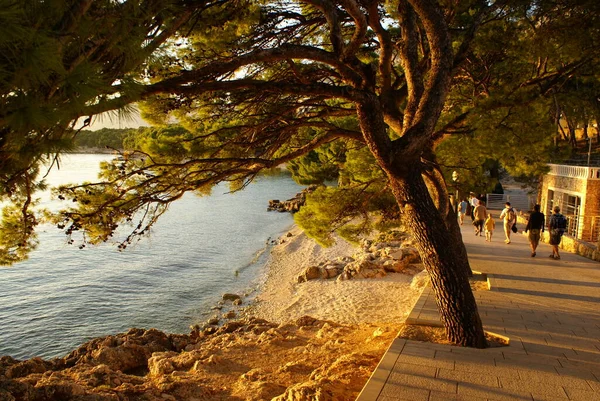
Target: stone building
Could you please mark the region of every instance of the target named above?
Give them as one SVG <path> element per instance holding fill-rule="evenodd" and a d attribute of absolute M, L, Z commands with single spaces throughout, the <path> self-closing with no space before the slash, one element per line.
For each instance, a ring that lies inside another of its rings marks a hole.
<path fill-rule="evenodd" d="M 544 213 L 548 216 L 552 213 L 553 207 L 559 205 L 562 213 L 567 217 L 569 222 L 567 234 L 575 239 L 595 243 L 600 240 L 600 167 L 587 167 L 550 164 L 550 172 L 544 178 L 542 183 L 540 204 Z"/>

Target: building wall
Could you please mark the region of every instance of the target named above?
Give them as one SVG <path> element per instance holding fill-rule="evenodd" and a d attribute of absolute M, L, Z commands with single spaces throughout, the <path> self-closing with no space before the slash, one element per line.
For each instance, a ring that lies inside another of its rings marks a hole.
<path fill-rule="evenodd" d="M 548 199 L 548 191 L 551 190 L 562 193 L 568 193 L 575 196 L 579 196 L 582 201 L 582 209 L 586 207 L 586 195 L 587 189 L 586 180 L 575 178 L 566 177 L 551 175 L 545 175 L 542 184 L 542 192 L 541 201 L 542 211 L 547 215 L 551 214 L 552 210 L 549 210 Z"/>
<path fill-rule="evenodd" d="M 582 200 L 579 209 L 579 218 L 573 222 L 577 226 L 578 238 L 583 238 L 597 242 L 598 238 L 591 238 L 597 236 L 598 226 L 598 220 L 596 216 L 600 216 L 600 180 L 596 179 L 588 179 L 568 177 L 549 174 L 544 176 L 542 183 L 541 200 L 542 211 L 548 216 L 552 213 L 551 206 L 559 204 L 564 213 L 565 207 L 555 200 L 561 198 L 563 194 L 568 194 L 572 196 L 577 196 Z M 554 191 L 554 197 L 555 201 L 552 205 L 548 201 L 550 190 Z"/>
<path fill-rule="evenodd" d="M 600 180 L 591 180 L 587 182 L 586 195 L 586 201 L 584 213 L 589 216 L 600 216 Z"/>

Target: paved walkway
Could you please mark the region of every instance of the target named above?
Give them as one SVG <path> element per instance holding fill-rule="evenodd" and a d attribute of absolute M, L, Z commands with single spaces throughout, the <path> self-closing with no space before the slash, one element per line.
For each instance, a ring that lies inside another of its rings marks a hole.
<path fill-rule="evenodd" d="M 463 234 L 472 269 L 487 273 L 492 291 L 476 291 L 475 295 L 485 330 L 510 337 L 510 346 L 482 350 L 399 339 L 395 340 L 356 401 L 521 400 L 535 401 L 553 400 L 600 401 L 600 263 L 561 251 L 561 260 L 549 259 L 550 245 L 540 244 L 536 258 L 531 258 L 526 235 L 513 235 L 512 244 L 505 245 L 500 223 L 490 244 L 482 237 L 475 237 L 471 227 L 464 223 Z M 440 322 L 432 292 L 426 288 L 409 318 L 414 323 Z"/>

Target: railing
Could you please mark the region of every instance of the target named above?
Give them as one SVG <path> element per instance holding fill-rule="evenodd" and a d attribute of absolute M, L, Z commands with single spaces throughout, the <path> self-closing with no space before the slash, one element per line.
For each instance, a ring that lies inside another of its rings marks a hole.
<path fill-rule="evenodd" d="M 566 233 L 567 234 L 575 238 L 592 243 L 597 243 L 600 239 L 600 216 L 567 215 L 566 216 L 568 223 Z M 546 224 L 548 224 L 550 220 L 550 216 L 546 216 Z"/>
<path fill-rule="evenodd" d="M 495 194 L 494 194 L 486 194 L 486 208 L 493 210 L 500 210 L 504 209 L 506 202 L 510 202 L 512 207 L 519 211 L 527 212 L 532 209 L 534 200 L 533 197 L 526 195 Z"/>
<path fill-rule="evenodd" d="M 591 167 L 573 166 L 567 165 L 549 164 L 550 170 L 548 174 L 558 176 L 591 180 L 600 180 L 600 167 Z"/>

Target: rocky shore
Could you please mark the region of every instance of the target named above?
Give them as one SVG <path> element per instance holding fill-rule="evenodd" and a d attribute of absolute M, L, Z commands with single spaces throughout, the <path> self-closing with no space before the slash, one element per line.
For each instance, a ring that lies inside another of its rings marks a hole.
<path fill-rule="evenodd" d="M 332 248 L 323 249 L 295 228 L 274 248 L 268 266 L 268 275 L 262 291 L 250 307 L 245 306 L 246 301 L 235 294 L 227 294 L 223 302 L 238 310 L 223 311 L 204 327 L 194 327 L 189 334 L 168 334 L 155 330 L 132 329 L 125 333 L 94 339 L 64 357 L 47 361 L 37 358 L 21 362 L 9 357 L 0 357 L 0 401 L 17 400 L 29 401 L 180 400 L 275 400 L 279 401 L 324 400 L 353 400 L 359 392 L 400 328 L 426 281 L 409 239 L 403 236 L 376 242 L 364 242 L 358 249 L 341 240 Z M 307 271 L 317 271 L 319 276 L 307 278 Z M 329 276 L 332 265 L 338 266 L 334 275 Z"/>
<path fill-rule="evenodd" d="M 188 335 L 170 335 L 154 330 L 132 329 L 126 333 L 92 340 L 63 358 L 46 361 L 36 358 L 21 362 L 5 357 L 0 358 L 0 400 L 22 400 L 33 401 L 62 400 L 100 401 L 135 400 L 161 401 L 168 400 L 349 400 L 354 398 L 377 364 L 385 348 L 397 332 L 397 328 L 368 325 L 347 326 L 306 317 L 284 325 L 278 325 L 259 319 L 252 319 L 230 322 L 214 331 L 193 332 Z"/>

